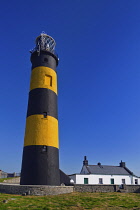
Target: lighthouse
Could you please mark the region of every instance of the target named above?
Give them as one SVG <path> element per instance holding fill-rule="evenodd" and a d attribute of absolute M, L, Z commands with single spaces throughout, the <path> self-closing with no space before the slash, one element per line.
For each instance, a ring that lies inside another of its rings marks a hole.
<path fill-rule="evenodd" d="M 43 32 L 37 37 L 35 42 L 36 44 L 35 48 L 31 52 L 31 57 L 30 59 L 32 64 L 31 71 L 30 87 L 29 94 L 27 111 L 25 132 L 23 154 L 22 161 L 21 174 L 21 178 L 20 185 L 53 185 L 57 186 L 60 185 L 59 157 L 59 150 L 58 127 L 57 98 L 57 75 L 56 68 L 58 64 L 58 58 L 55 52 L 55 41 L 52 37 L 48 35 Z"/>

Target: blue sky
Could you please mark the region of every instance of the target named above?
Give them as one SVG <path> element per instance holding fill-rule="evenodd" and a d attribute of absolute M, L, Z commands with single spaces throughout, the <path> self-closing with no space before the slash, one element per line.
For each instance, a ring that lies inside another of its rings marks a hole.
<path fill-rule="evenodd" d="M 1 74 L 0 79 L 0 93 L 1 97 L 0 104 L 0 169 L 9 172 L 19 172 L 21 168 L 21 164 L 28 97 L 31 67 L 29 50 L 33 48 L 35 39 L 43 30 L 55 39 L 57 44 L 56 49 L 60 59 L 59 65 L 57 69 L 58 74 L 59 106 L 59 123 L 60 153 L 60 168 L 65 172 L 69 174 L 79 172 L 82 166 L 83 156 L 87 155 L 90 164 L 96 164 L 100 162 L 105 165 L 118 165 L 121 160 L 125 161 L 128 168 L 132 170 L 136 175 L 140 176 L 140 169 L 139 165 L 140 157 L 140 63 L 140 0 L 75 0 L 71 1 L 67 0 L 38 1 L 29 0 L 19 1 L 21 0 L 1 1 L 0 26 L 1 30 L 0 37 L 0 70 Z"/>

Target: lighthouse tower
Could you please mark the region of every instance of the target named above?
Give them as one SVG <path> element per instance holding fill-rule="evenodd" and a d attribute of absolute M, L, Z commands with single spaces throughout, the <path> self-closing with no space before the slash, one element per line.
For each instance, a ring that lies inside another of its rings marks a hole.
<path fill-rule="evenodd" d="M 55 46 L 56 44 L 54 39 L 45 33 L 41 33 L 41 35 L 36 38 L 36 44 L 35 48 L 31 52 L 31 56 L 32 70 L 31 75 L 29 96 L 28 103 L 25 133 L 23 155 L 22 159 L 21 180 L 20 185 L 60 185 L 59 159 L 59 152 L 58 129 L 57 99 L 57 77 L 56 68 L 58 64 L 58 58 L 55 53 Z"/>

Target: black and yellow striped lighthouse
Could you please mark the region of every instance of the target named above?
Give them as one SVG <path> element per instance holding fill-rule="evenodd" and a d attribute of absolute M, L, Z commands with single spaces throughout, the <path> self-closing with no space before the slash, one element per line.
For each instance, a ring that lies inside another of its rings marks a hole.
<path fill-rule="evenodd" d="M 56 67 L 58 64 L 58 58 L 55 53 L 55 40 L 51 37 L 45 33 L 41 33 L 41 35 L 36 38 L 36 46 L 31 52 L 31 58 L 32 68 L 29 94 L 27 114 L 24 144 L 22 163 L 21 176 L 21 185 L 60 185 L 59 158 L 59 151 L 58 128 L 57 100 L 57 78 Z"/>

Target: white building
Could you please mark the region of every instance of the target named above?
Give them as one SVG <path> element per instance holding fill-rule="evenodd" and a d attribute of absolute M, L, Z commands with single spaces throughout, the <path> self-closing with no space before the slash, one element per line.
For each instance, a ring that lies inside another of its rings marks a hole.
<path fill-rule="evenodd" d="M 88 165 L 88 161 L 85 155 L 82 168 L 80 174 L 72 174 L 68 176 L 74 181 L 74 184 L 108 184 L 106 185 L 111 184 L 120 185 L 124 184 L 129 185 L 136 185 L 140 184 L 140 177 L 137 176 L 132 173 L 126 166 L 125 162 L 121 162 L 119 166 L 115 166 L 101 165 L 101 163 L 99 163 L 96 165 Z"/>

